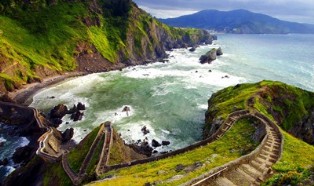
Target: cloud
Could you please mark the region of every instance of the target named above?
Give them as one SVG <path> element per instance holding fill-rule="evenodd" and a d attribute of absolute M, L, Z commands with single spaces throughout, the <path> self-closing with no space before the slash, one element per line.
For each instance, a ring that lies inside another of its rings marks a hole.
<path fill-rule="evenodd" d="M 154 16 L 158 18 L 169 18 L 178 17 L 184 15 L 192 14 L 197 12 L 197 10 L 185 10 L 167 9 L 159 9 L 151 8 L 144 6 L 138 6 L 142 9 Z"/>
<path fill-rule="evenodd" d="M 206 9 L 228 10 L 241 9 L 246 9 L 254 12 L 267 14 L 277 18 L 286 20 L 291 21 L 301 22 L 314 23 L 314 1 L 310 0 L 247 0 L 221 0 L 219 1 L 209 0 L 148 0 L 134 0 L 137 4 L 143 7 L 143 8 L 154 16 L 164 18 L 169 17 L 173 17 L 193 13 L 194 11 L 198 11 Z"/>

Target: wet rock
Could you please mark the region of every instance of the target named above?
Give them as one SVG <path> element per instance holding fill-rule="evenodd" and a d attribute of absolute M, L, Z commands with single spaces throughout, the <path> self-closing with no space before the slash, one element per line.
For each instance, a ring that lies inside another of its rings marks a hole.
<path fill-rule="evenodd" d="M 29 160 L 32 155 L 33 151 L 33 148 L 29 146 L 24 146 L 26 147 L 20 147 L 16 149 L 14 153 L 12 158 L 15 163 L 21 163 L 26 161 Z"/>
<path fill-rule="evenodd" d="M 158 147 L 162 145 L 157 141 L 154 139 L 152 141 L 152 146 L 156 148 L 157 147 Z"/>
<path fill-rule="evenodd" d="M 77 104 L 77 109 L 80 110 L 85 110 L 86 109 L 85 105 L 80 102 Z"/>
<path fill-rule="evenodd" d="M 165 146 L 169 145 L 170 143 L 170 141 L 162 141 L 162 145 Z"/>
<path fill-rule="evenodd" d="M 126 106 L 125 106 L 122 111 L 122 112 L 126 112 L 130 111 L 130 107 Z"/>
<path fill-rule="evenodd" d="M 60 104 L 56 106 L 50 111 L 50 117 L 53 118 L 62 118 L 68 113 L 68 109 L 66 105 L 62 104 Z"/>
<path fill-rule="evenodd" d="M 145 141 L 140 144 L 131 144 L 130 147 L 134 149 L 137 153 L 143 154 L 149 157 L 151 156 L 154 149 L 151 147 L 147 141 Z"/>
<path fill-rule="evenodd" d="M 52 126 L 52 127 L 56 127 L 56 128 L 62 123 L 62 119 L 58 118 L 52 118 L 51 120 L 52 124 L 51 122 Z"/>
<path fill-rule="evenodd" d="M 156 150 L 154 150 L 153 153 L 154 154 L 158 153 L 158 151 Z"/>
<path fill-rule="evenodd" d="M 214 48 L 212 49 L 206 53 L 207 54 L 201 56 L 200 59 L 199 58 L 201 64 L 210 63 L 216 59 L 217 57 L 216 49 Z"/>
<path fill-rule="evenodd" d="M 70 118 L 74 121 L 78 121 L 83 119 L 82 118 L 84 114 L 83 112 L 78 111 L 74 113 L 73 113 Z"/>
<path fill-rule="evenodd" d="M 9 162 L 7 158 L 2 159 L 4 160 L 0 160 L 0 166 L 6 166 L 10 163 Z"/>
<path fill-rule="evenodd" d="M 193 47 L 189 49 L 190 52 L 194 52 L 196 49 L 197 48 Z"/>
<path fill-rule="evenodd" d="M 210 72 L 212 72 L 212 70 L 207 71 Z"/>
<path fill-rule="evenodd" d="M 216 55 L 219 56 L 223 55 L 223 53 L 221 47 L 219 47 L 216 51 Z"/>
<path fill-rule="evenodd" d="M 68 129 L 66 129 L 62 134 L 62 142 L 65 143 L 71 140 L 74 134 L 74 129 L 72 128 Z"/>
<path fill-rule="evenodd" d="M 5 143 L 6 142 L 0 142 L 0 147 L 3 147 Z"/>
<path fill-rule="evenodd" d="M 144 126 L 141 130 L 143 133 L 145 135 L 149 133 L 150 133 L 149 128 L 148 130 L 146 126 Z"/>
<path fill-rule="evenodd" d="M 78 111 L 76 104 L 75 106 L 74 104 L 72 108 L 68 110 L 67 114 L 72 114 Z"/>

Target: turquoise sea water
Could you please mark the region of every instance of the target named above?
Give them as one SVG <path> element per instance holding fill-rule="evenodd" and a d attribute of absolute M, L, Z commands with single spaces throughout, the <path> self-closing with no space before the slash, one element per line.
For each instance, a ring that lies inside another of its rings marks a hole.
<path fill-rule="evenodd" d="M 112 121 L 114 126 L 126 141 L 130 142 L 147 137 L 150 142 L 154 139 L 159 140 L 169 140 L 171 143 L 169 147 L 156 149 L 159 151 L 163 151 L 181 148 L 201 139 L 205 113 L 207 106 L 207 101 L 213 93 L 225 87 L 246 82 L 255 82 L 265 79 L 282 81 L 314 92 L 314 35 L 218 35 L 218 40 L 212 46 L 200 46 L 193 54 L 186 49 L 180 49 L 169 52 L 169 63 L 156 63 L 145 66 L 127 68 L 122 71 L 94 74 L 69 80 L 44 90 L 35 95 L 32 106 L 44 111 L 47 111 L 57 104 L 62 103 L 66 104 L 70 107 L 79 101 L 84 103 L 87 107 L 83 120 L 79 122 L 71 122 L 67 116 L 59 129 L 64 130 L 69 127 L 73 127 L 75 131 L 74 139 L 78 142 L 89 132 L 101 123 L 107 121 Z M 200 65 L 198 60 L 201 55 L 205 53 L 211 48 L 222 47 L 224 54 L 211 64 Z M 140 130 L 144 125 L 151 131 L 145 137 Z M 122 111 L 125 105 L 130 106 L 132 110 L 128 115 Z M 230 78 L 221 78 L 227 74 Z M 48 98 L 55 95 L 55 99 Z M 69 124 L 65 124 L 68 120 Z"/>
<path fill-rule="evenodd" d="M 169 63 L 156 63 L 145 66 L 126 68 L 122 72 L 118 71 L 90 75 L 73 79 L 42 91 L 35 96 L 32 106 L 46 111 L 59 103 L 64 103 L 70 106 L 80 101 L 88 105 L 83 121 L 76 123 L 70 122 L 69 118 L 64 119 L 71 124 L 61 124 L 61 131 L 68 127 L 75 127 L 75 141 L 82 139 L 91 129 L 108 120 L 113 122 L 115 127 L 129 143 L 147 137 L 149 141 L 153 139 L 162 140 L 170 140 L 172 145 L 159 151 L 181 148 L 201 139 L 202 129 L 207 102 L 212 93 L 225 87 L 245 82 L 255 82 L 265 79 L 282 81 L 314 92 L 314 44 L 314 35 L 218 35 L 219 40 L 210 46 L 201 46 L 193 53 L 185 49 L 180 49 L 169 52 Z M 222 47 L 224 54 L 211 64 L 201 65 L 198 61 L 199 57 L 213 47 Z M 129 116 L 121 111 L 126 104 L 132 108 Z M 140 130 L 145 125 L 151 133 L 144 137 Z M 230 78 L 221 78 L 227 74 Z M 55 99 L 47 99 L 51 96 L 55 96 Z"/>

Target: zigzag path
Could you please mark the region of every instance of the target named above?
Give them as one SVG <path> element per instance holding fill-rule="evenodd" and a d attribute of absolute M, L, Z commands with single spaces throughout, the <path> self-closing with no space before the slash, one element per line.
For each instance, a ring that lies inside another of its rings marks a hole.
<path fill-rule="evenodd" d="M 86 175 L 86 170 L 91 160 L 95 153 L 95 151 L 100 142 L 104 135 L 105 135 L 104 140 L 105 140 L 103 145 L 102 152 L 100 156 L 98 164 L 96 169 L 96 173 L 102 171 L 106 166 L 109 159 L 109 153 L 112 140 L 112 132 L 111 123 L 109 122 L 105 122 L 107 123 L 101 125 L 97 135 L 94 140 L 79 170 L 79 174 L 75 173 L 70 167 L 69 164 L 67 157 L 67 153 L 62 156 L 62 164 L 63 168 L 74 185 L 79 185 L 84 179 Z"/>

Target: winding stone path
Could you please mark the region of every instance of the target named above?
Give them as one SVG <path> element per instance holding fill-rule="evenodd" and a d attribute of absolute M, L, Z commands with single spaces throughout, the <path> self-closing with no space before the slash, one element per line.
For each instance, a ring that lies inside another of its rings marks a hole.
<path fill-rule="evenodd" d="M 83 162 L 82 163 L 78 174 L 77 174 L 70 168 L 66 153 L 62 157 L 62 164 L 63 168 L 71 180 L 74 185 L 79 185 L 84 179 L 86 175 L 86 170 L 91 160 L 95 153 L 95 151 L 97 147 L 100 143 L 104 135 L 105 135 L 104 140 L 105 140 L 103 145 L 102 152 L 100 156 L 98 164 L 96 169 L 96 174 L 98 173 L 97 172 L 102 173 L 102 172 L 105 168 L 107 165 L 109 158 L 110 151 L 110 147 L 112 142 L 112 127 L 110 122 L 106 122 L 105 124 L 101 124 L 100 128 Z"/>
<path fill-rule="evenodd" d="M 257 112 L 248 115 L 261 121 L 261 123 L 265 126 L 266 130 L 266 135 L 264 139 L 258 148 L 247 156 L 238 159 L 231 163 L 225 165 L 210 174 L 205 176 L 203 175 L 185 184 L 185 185 L 200 186 L 233 186 L 237 185 L 241 186 L 254 185 L 260 185 L 264 181 L 271 175 L 272 171 L 271 166 L 278 161 L 281 155 L 282 147 L 282 136 L 278 127 L 271 121 L 265 116 Z"/>
<path fill-rule="evenodd" d="M 94 155 L 95 151 L 101 140 L 101 139 L 105 133 L 106 132 L 103 124 L 102 124 L 97 135 L 92 144 L 82 164 L 79 171 L 79 175 L 84 175 L 93 155 Z"/>
<path fill-rule="evenodd" d="M 169 157 L 192 150 L 212 142 L 222 137 L 233 125 L 237 121 L 242 118 L 251 117 L 258 119 L 262 123 L 266 130 L 266 134 L 261 144 L 252 152 L 248 155 L 243 156 L 236 160 L 214 169 L 208 173 L 206 173 L 184 184 L 185 185 L 215 186 L 254 185 L 258 185 L 269 177 L 272 172 L 271 166 L 280 158 L 282 147 L 282 136 L 277 126 L 265 116 L 257 112 L 253 111 L 251 112 L 247 110 L 239 110 L 230 114 L 217 131 L 208 139 L 195 143 L 188 147 L 174 151 L 170 153 L 142 160 L 138 160 L 127 163 L 120 164 L 112 166 L 108 166 L 108 162 L 110 157 L 110 150 L 113 140 L 112 127 L 110 122 L 103 123 L 92 145 L 81 166 L 79 174 L 76 174 L 70 167 L 67 160 L 66 155 L 63 156 L 62 161 L 63 168 L 70 178 L 75 186 L 76 185 L 80 184 L 84 178 L 86 173 L 86 169 L 90 162 L 92 156 L 93 156 L 102 136 L 105 135 L 101 154 L 96 169 L 96 175 L 99 176 L 108 171 L 114 169 L 116 169 L 154 161 Z"/>
<path fill-rule="evenodd" d="M 105 131 L 105 139 L 102 150 L 100 158 L 96 168 L 96 172 L 97 176 L 99 176 L 105 172 L 108 166 L 108 164 L 110 156 L 110 149 L 112 144 L 113 138 L 113 133 L 112 127 L 110 122 L 106 122 L 105 125 L 106 130 Z"/>

